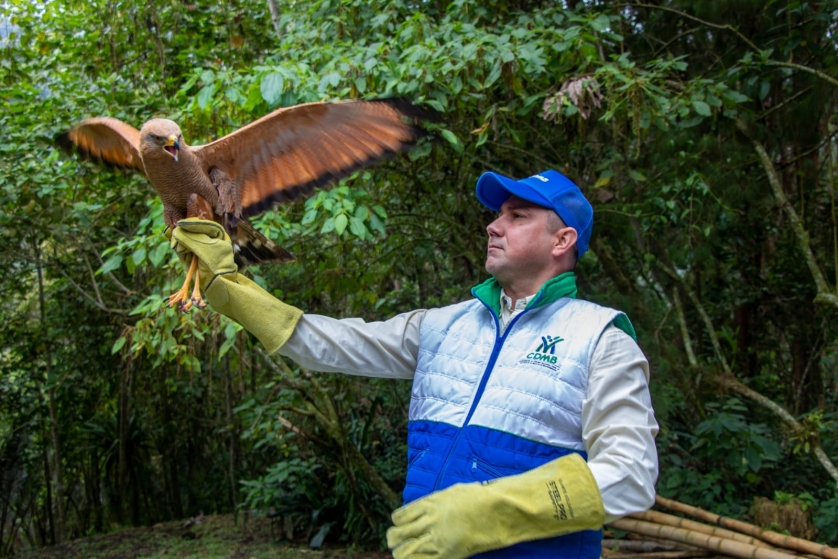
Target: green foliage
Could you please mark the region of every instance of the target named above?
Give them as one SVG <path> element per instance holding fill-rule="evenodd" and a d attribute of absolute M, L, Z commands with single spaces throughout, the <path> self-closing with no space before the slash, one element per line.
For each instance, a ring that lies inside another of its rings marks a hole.
<path fill-rule="evenodd" d="M 322 509 L 323 505 L 317 491 L 317 481 L 322 472 L 318 472 L 319 466 L 313 458 L 305 460 L 293 456 L 299 453 L 299 448 L 293 446 L 287 449 L 288 458 L 270 465 L 265 475 L 253 480 L 246 480 L 241 483 L 245 488 L 243 506 L 259 510 L 278 509 L 284 512 L 291 512 L 292 519 L 302 511 Z"/>
<path fill-rule="evenodd" d="M 724 457 L 728 465 L 737 477 L 746 476 L 749 472 L 758 473 L 763 466 L 763 462 L 775 462 L 781 457 L 780 446 L 766 436 L 771 430 L 765 425 L 747 423 L 744 413 L 747 409 L 740 400 L 734 398 L 729 400 L 722 405 L 707 403 L 706 408 L 712 415 L 697 425 L 694 431 L 697 440 L 690 450 L 714 457 Z"/>
<path fill-rule="evenodd" d="M 723 403 L 707 403 L 706 408 L 709 414 L 707 418 L 697 424 L 691 433 L 665 434 L 662 438 L 674 451 L 663 458 L 664 465 L 658 487 L 659 493 L 731 516 L 737 516 L 747 510 L 748 505 L 741 501 L 742 482 L 756 486 L 763 482 L 763 477 L 778 475 L 782 454 L 780 445 L 769 438 L 770 430 L 765 424 L 749 424 L 745 415 L 747 409 L 740 400 L 732 398 Z M 696 471 L 696 464 L 709 463 L 715 464 L 712 470 L 705 473 Z"/>
<path fill-rule="evenodd" d="M 833 496 L 818 503 L 814 517 L 814 522 L 816 527 L 819 531 L 819 540 L 829 542 L 838 540 L 838 496 Z"/>
<path fill-rule="evenodd" d="M 41 4 L 9 0 L 0 19 L 0 126 L 0 227 L 5 265 L 0 284 L 0 466 L 0 555 L 126 524 L 147 524 L 204 512 L 276 507 L 296 519 L 299 537 L 331 525 L 328 538 L 377 544 L 388 524 L 388 493 L 403 486 L 409 383 L 287 371 L 263 357 L 240 327 L 210 312 L 181 314 L 162 305 L 183 275 L 163 236 L 162 208 L 142 179 L 60 156 L 51 136 L 85 116 L 108 114 L 138 125 L 154 115 L 177 119 L 191 145 L 217 138 L 280 106 L 316 100 L 402 95 L 444 113 L 430 140 L 409 154 L 360 172 L 327 191 L 260 216 L 254 225 L 299 256 L 296 264 L 251 269 L 254 280 L 308 312 L 373 320 L 465 299 L 470 286 L 484 279 L 485 225 L 491 216 L 472 195 L 475 179 L 487 168 L 517 177 L 554 167 L 576 179 L 594 204 L 597 222 L 590 252 L 579 264 L 580 291 L 585 297 L 629 312 L 651 364 L 653 397 L 660 422 L 661 493 L 730 516 L 746 512 L 754 496 L 809 494 L 822 540 L 836 542 L 836 495 L 823 489 L 833 482 L 810 454 L 815 442 L 836 461 L 836 311 L 813 303 L 816 288 L 785 214 L 772 197 L 751 140 L 735 126 L 740 119 L 768 151 L 791 205 L 803 220 L 817 264 L 832 282 L 835 276 L 836 97 L 835 0 L 805 3 L 667 2 L 665 10 L 606 2 L 577 4 L 454 0 L 416 5 L 397 0 L 327 0 L 283 5 L 278 38 L 264 4 L 142 1 Z M 776 416 L 753 403 L 719 397 L 719 352 L 741 381 L 788 409 L 804 426 L 799 432 L 785 432 Z M 671 268 L 698 297 L 712 326 L 684 296 L 682 316 L 696 363 L 691 365 L 672 293 L 678 284 L 663 268 Z M 715 349 L 708 328 L 722 341 Z"/>

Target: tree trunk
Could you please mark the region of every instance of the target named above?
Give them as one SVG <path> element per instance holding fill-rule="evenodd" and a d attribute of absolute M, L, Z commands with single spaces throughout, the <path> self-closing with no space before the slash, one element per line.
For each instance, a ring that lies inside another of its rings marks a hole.
<path fill-rule="evenodd" d="M 160 397 L 163 408 L 162 412 L 165 438 L 162 444 L 163 448 L 162 454 L 164 458 L 163 468 L 170 519 L 176 519 L 185 517 L 181 498 L 177 458 L 177 434 L 173 424 L 172 409 L 168 387 L 168 379 L 169 367 L 161 367 Z"/>
<path fill-rule="evenodd" d="M 52 445 L 52 470 L 54 481 L 54 512 L 53 535 L 54 543 L 61 543 L 64 539 L 65 522 L 64 499 L 64 482 L 62 456 L 58 428 L 58 412 L 56 402 L 56 389 L 51 384 L 53 380 L 51 345 L 46 324 L 45 295 L 43 279 L 43 269 L 39 242 L 36 238 L 33 243 L 37 265 L 41 330 L 41 341 L 45 349 L 42 357 L 44 361 L 46 375 L 44 381 L 48 400 L 47 404 L 50 424 L 49 434 Z"/>
<path fill-rule="evenodd" d="M 41 527 L 40 532 L 42 545 L 46 545 L 48 533 L 53 546 L 56 542 L 56 536 L 55 521 L 53 511 L 53 498 L 52 491 L 53 483 L 49 461 L 48 453 L 46 445 L 42 445 L 42 452 L 44 467 L 44 477 L 46 489 L 45 516 L 45 522 L 49 522 L 49 532 L 46 527 L 39 523 Z M 44 433 L 44 439 L 47 439 L 46 433 Z"/>
<path fill-rule="evenodd" d="M 275 31 L 278 38 L 282 38 L 282 29 L 280 20 L 281 16 L 281 10 L 280 5 L 278 0 L 267 0 L 267 2 L 271 18 L 272 23 Z"/>
<path fill-rule="evenodd" d="M 231 503 L 234 515 L 234 522 L 237 526 L 238 518 L 238 509 L 236 469 L 236 432 L 233 414 L 231 377 L 229 367 L 229 361 L 225 355 L 223 367 L 224 371 L 225 397 L 225 402 L 229 452 L 229 474 L 231 494 Z M 239 358 L 241 364 L 242 355 L 240 354 Z"/>
<path fill-rule="evenodd" d="M 128 368 L 127 363 L 121 372 L 119 384 L 118 425 L 118 493 L 119 502 L 118 509 L 119 520 L 123 522 L 123 516 L 125 509 L 126 502 L 128 462 L 127 449 L 130 418 L 129 409 Z"/>

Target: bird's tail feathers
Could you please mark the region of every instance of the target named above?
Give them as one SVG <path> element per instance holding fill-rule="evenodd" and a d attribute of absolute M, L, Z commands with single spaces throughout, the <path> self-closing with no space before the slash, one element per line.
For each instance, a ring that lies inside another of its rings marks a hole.
<path fill-rule="evenodd" d="M 240 268 L 265 262 L 289 262 L 295 260 L 294 256 L 287 250 L 254 229 L 247 220 L 241 220 L 236 223 L 236 233 L 233 239 L 233 245 L 236 263 Z"/>

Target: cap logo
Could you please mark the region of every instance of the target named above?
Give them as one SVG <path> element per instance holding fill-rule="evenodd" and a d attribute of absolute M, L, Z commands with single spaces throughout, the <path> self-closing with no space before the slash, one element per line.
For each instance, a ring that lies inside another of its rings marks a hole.
<path fill-rule="evenodd" d="M 546 178 L 540 175 L 536 174 L 537 175 L 533 175 L 529 178 L 535 178 L 543 182 L 548 182 L 550 181 Z"/>

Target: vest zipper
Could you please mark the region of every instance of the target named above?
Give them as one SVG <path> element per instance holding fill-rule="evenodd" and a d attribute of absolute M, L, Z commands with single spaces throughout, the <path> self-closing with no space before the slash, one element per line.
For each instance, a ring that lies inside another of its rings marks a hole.
<path fill-rule="evenodd" d="M 486 462 L 473 457 L 472 460 L 472 472 L 476 472 L 478 470 L 482 470 L 486 473 L 497 478 L 513 475 L 513 473 L 505 473 L 498 469 L 492 466 Z"/>
<path fill-rule="evenodd" d="M 427 453 L 429 449 L 423 449 L 415 455 L 414 456 L 412 460 L 408 463 L 408 469 L 412 466 L 417 462 Z"/>
<path fill-rule="evenodd" d="M 452 452 L 456 447 L 464 430 L 468 425 L 471 418 L 482 396 L 484 390 L 506 338 L 519 318 L 528 312 L 529 308 L 526 309 L 511 320 L 507 326 L 505 331 L 501 336 L 499 320 L 493 309 L 487 305 L 482 299 L 478 299 L 489 309 L 495 323 L 496 329 L 496 340 L 486 367 L 479 383 L 478 388 L 471 406 L 462 427 L 458 431 L 456 436 L 450 447 L 443 465 L 438 475 L 434 485 L 434 491 L 439 490 L 440 484 L 449 465 Z M 538 302 L 543 294 L 542 294 L 533 302 Z"/>

